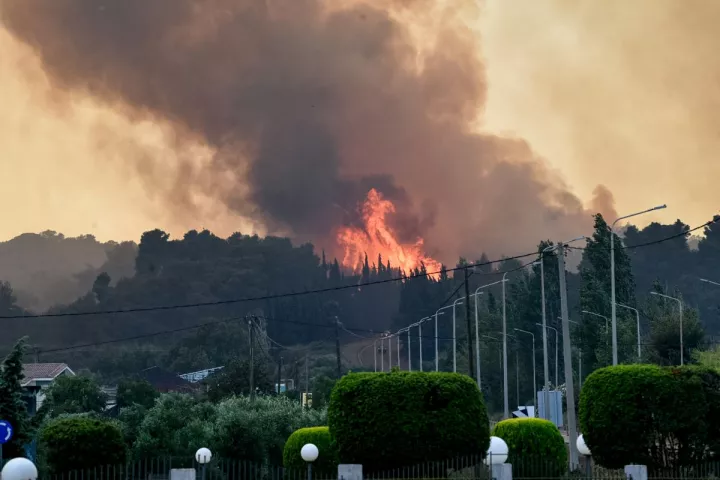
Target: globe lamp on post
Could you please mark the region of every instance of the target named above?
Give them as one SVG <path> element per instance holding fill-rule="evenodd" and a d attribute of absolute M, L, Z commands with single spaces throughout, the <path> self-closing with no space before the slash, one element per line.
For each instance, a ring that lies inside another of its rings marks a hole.
<path fill-rule="evenodd" d="M 7 462 L 2 469 L 0 476 L 3 480 L 37 480 L 38 476 L 38 472 L 36 467 L 33 462 L 25 458 L 14 458 Z"/>
<path fill-rule="evenodd" d="M 314 444 L 308 443 L 303 446 L 300 453 L 303 460 L 307 463 L 308 470 L 308 480 L 312 480 L 312 465 L 314 461 L 316 461 L 319 455 L 319 450 Z"/>
<path fill-rule="evenodd" d="M 577 449 L 579 454 L 585 457 L 586 466 L 586 470 L 589 477 L 591 466 L 591 451 L 587 445 L 582 434 L 578 436 L 576 443 Z"/>
<path fill-rule="evenodd" d="M 211 461 L 212 457 L 211 451 L 207 448 L 201 448 L 196 451 L 195 457 L 196 461 L 202 466 L 202 480 L 205 480 L 206 474 L 206 470 L 207 464 Z"/>
<path fill-rule="evenodd" d="M 506 463 L 508 458 L 509 450 L 507 443 L 502 438 L 494 436 L 490 436 L 490 445 L 487 451 L 485 462 L 486 464 L 491 466 L 492 479 L 497 480 L 508 480 L 512 479 L 512 465 Z"/>

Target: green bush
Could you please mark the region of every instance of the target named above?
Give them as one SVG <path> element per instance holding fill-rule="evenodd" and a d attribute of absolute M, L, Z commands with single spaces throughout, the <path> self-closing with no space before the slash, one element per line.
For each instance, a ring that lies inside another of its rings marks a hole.
<path fill-rule="evenodd" d="M 580 426 L 587 444 L 592 452 L 594 461 L 607 468 L 620 468 L 628 464 L 643 464 L 653 471 L 693 464 L 711 459 L 712 452 L 720 452 L 717 448 L 720 441 L 720 375 L 709 369 L 698 367 L 662 367 L 651 365 L 626 365 L 603 368 L 593 372 L 584 383 L 580 398 Z"/>
<path fill-rule="evenodd" d="M 47 424 L 40 433 L 40 448 L 51 473 L 60 473 L 103 466 L 124 464 L 126 457 L 126 449 L 122 432 L 115 422 L 87 416 L 75 416 L 55 419 Z"/>
<path fill-rule="evenodd" d="M 453 373 L 393 372 L 386 373 L 351 373 L 339 380 L 332 392 L 328 412 L 329 431 L 336 442 L 340 463 L 363 464 L 364 470 L 374 472 L 464 456 L 481 454 L 487 450 L 489 443 L 489 424 L 487 414 L 479 389 L 470 377 Z"/>
<path fill-rule="evenodd" d="M 313 465 L 313 469 L 318 475 L 331 476 L 337 474 L 338 458 L 335 444 L 330 434 L 328 427 L 324 426 L 316 427 L 304 428 L 297 430 L 290 436 L 285 444 L 283 455 L 283 467 L 297 471 L 306 469 L 306 464 L 302 459 L 300 455 L 302 447 L 306 444 L 311 443 L 318 447 L 319 454 L 318 458 Z"/>
<path fill-rule="evenodd" d="M 551 421 L 534 418 L 518 418 L 501 421 L 493 428 L 492 435 L 502 438 L 507 444 L 509 449 L 508 461 L 513 467 L 513 475 L 522 478 L 557 478 L 567 472 L 568 458 L 565 442 L 559 430 Z"/>

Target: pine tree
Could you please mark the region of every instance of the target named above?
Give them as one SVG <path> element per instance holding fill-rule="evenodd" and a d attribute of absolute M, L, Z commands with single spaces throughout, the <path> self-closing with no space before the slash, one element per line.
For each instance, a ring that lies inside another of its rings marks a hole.
<path fill-rule="evenodd" d="M 23 398 L 23 389 L 21 385 L 23 377 L 23 364 L 22 360 L 26 350 L 26 338 L 21 338 L 3 362 L 0 374 L 0 419 L 8 421 L 14 429 L 13 437 L 9 442 L 3 445 L 3 458 L 11 458 L 24 456 L 24 447 L 30 439 L 30 422 L 26 404 Z"/>

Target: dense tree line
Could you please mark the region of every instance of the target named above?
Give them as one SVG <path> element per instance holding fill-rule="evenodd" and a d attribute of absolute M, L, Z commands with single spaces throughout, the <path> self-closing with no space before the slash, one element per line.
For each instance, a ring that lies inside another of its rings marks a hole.
<path fill-rule="evenodd" d="M 259 298 L 263 300 L 133 313 L 5 320 L 9 340 L 29 334 L 32 348 L 40 351 L 42 360 L 64 360 L 115 378 L 158 364 L 180 373 L 221 365 L 240 365 L 248 360 L 248 315 L 255 315 L 269 339 L 258 334 L 257 354 L 268 363 L 270 372 L 283 356 L 285 376 L 302 383 L 304 359 L 310 355 L 314 377 L 335 378 L 332 345 L 335 339 L 337 318 L 342 345 L 379 332 L 401 328 L 434 314 L 437 309 L 464 295 L 463 276 L 450 269 L 428 277 L 423 266 L 414 272 L 400 272 L 386 258 L 366 259 L 359 273 L 344 271 L 337 262 L 309 244 L 295 245 L 287 238 L 250 236 L 237 233 L 224 240 L 207 231 L 190 231 L 182 239 L 171 239 L 167 233 L 156 230 L 144 233 L 134 258 L 134 276 L 115 280 L 111 270 L 99 272 L 85 294 L 69 304 L 54 306 L 47 312 L 60 315 L 225 301 L 229 299 Z M 694 348 L 705 345 L 718 328 L 718 288 L 700 281 L 701 276 L 720 281 L 716 266 L 720 260 L 720 228 L 708 228 L 695 249 L 691 248 L 686 234 L 688 226 L 679 221 L 671 225 L 652 224 L 641 230 L 630 225 L 616 241 L 617 301 L 640 311 L 643 359 L 663 364 L 678 363 L 679 353 L 677 304 L 649 294 L 651 290 L 684 299 L 685 359 L 689 359 Z M 515 328 L 535 333 L 537 381 L 542 386 L 541 323 L 540 266 L 536 262 L 539 256 L 488 264 L 486 255 L 478 255 L 469 282 L 470 293 L 507 275 L 506 306 L 510 347 L 509 362 L 511 397 L 519 403 L 532 402 L 531 337 Z M 611 362 L 610 337 L 604 319 L 581 313 L 586 310 L 610 318 L 609 229 L 601 215 L 595 217 L 595 230 L 586 245 L 578 241 L 568 252 L 568 263 L 580 263 L 576 273 L 568 272 L 568 292 L 576 353 L 583 366 L 583 376 Z M 492 410 L 501 397 L 500 338 L 502 315 L 502 285 L 496 284 L 457 308 L 458 371 L 468 371 L 466 307 L 470 309 L 473 330 L 476 300 L 482 334 L 481 369 L 485 392 Z M 560 331 L 558 316 L 560 311 L 557 256 L 552 252 L 543 255 L 547 324 Z M 622 361 L 634 361 L 638 355 L 635 313 L 628 309 L 618 309 L 620 354 Z M 441 363 L 444 369 L 452 368 L 452 310 L 439 317 Z M 0 285 L 0 316 L 13 316 L 25 313 L 8 282 Z M 555 332 L 549 329 L 550 384 L 563 384 L 563 359 L 560 353 L 555 379 Z M 429 368 L 434 368 L 433 320 L 423 328 L 423 358 Z M 136 336 L 134 341 L 53 353 L 58 348 L 111 341 Z M 352 353 L 342 354 L 343 370 L 357 363 Z M 541 241 L 536 251 L 544 251 L 553 242 Z M 399 281 L 366 286 L 361 284 L 394 279 Z M 401 347 L 407 352 L 407 334 L 401 336 Z M 325 293 L 304 295 L 304 291 L 321 289 Z M 300 294 L 281 298 L 271 297 L 287 293 Z M 470 260 L 459 259 L 458 268 Z"/>

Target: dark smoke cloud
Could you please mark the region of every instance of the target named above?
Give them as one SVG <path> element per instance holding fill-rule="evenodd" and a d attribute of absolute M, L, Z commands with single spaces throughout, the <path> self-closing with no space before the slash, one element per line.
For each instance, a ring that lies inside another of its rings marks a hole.
<path fill-rule="evenodd" d="M 151 115 L 173 123 L 179 131 L 178 147 L 182 149 L 182 135 L 195 136 L 216 147 L 219 152 L 203 178 L 212 180 L 203 187 L 212 193 L 214 177 L 247 170 L 248 195 L 218 189 L 217 197 L 239 213 L 261 217 L 273 230 L 289 230 L 304 238 L 325 239 L 340 222 L 352 222 L 356 205 L 373 186 L 398 203 L 399 215 L 393 220 L 408 239 L 422 232 L 439 255 L 448 260 L 459 254 L 474 255 L 481 250 L 499 253 L 528 248 L 542 238 L 576 235 L 589 226 L 589 216 L 558 175 L 544 167 L 524 141 L 471 133 L 470 126 L 485 102 L 486 85 L 476 39 L 470 31 L 450 19 L 438 27 L 435 48 L 425 53 L 422 69 L 416 68 L 417 54 L 404 25 L 387 11 L 361 4 L 327 12 L 321 0 L 264 1 L 256 0 L 0 0 L 1 22 L 11 33 L 36 50 L 57 89 L 84 92 L 138 116 Z M 423 10 L 424 2 L 394 2 L 395 8 Z M 157 169 L 137 169 L 151 185 Z M 190 202 L 179 185 L 177 197 L 167 202 Z M 190 173 L 182 181 L 193 182 Z"/>

